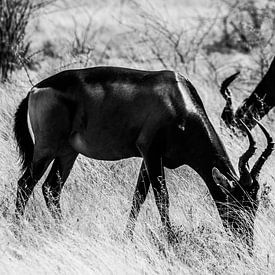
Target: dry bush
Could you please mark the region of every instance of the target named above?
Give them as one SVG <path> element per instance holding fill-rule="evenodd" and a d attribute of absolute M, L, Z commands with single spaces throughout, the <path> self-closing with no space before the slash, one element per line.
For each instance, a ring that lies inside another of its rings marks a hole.
<path fill-rule="evenodd" d="M 253 62 L 253 67 L 251 73 L 251 78 L 261 79 L 267 71 L 274 54 L 275 36 L 275 20 L 274 16 L 275 10 L 275 3 L 273 0 L 259 1 L 254 0 L 236 1 L 235 7 L 234 9 L 230 1 L 223 0 L 231 9 L 236 11 L 229 16 L 227 24 L 230 31 L 230 25 L 231 27 L 231 46 L 235 49 L 251 55 Z"/>
<path fill-rule="evenodd" d="M 85 68 L 88 64 L 94 50 L 94 41 L 97 33 L 94 29 L 93 22 L 91 17 L 88 18 L 88 23 L 82 28 L 78 27 L 78 23 L 74 17 L 73 18 L 74 24 L 74 28 L 73 33 L 74 31 L 73 39 L 71 43 L 71 53 L 74 58 L 80 58 L 81 64 L 82 62 Z"/>
<path fill-rule="evenodd" d="M 6 80 L 11 72 L 16 68 L 21 66 L 23 62 L 28 63 L 26 57 L 29 51 L 30 41 L 25 41 L 26 29 L 27 25 L 33 13 L 53 1 L 49 0 L 45 1 L 21 0 L 0 0 L 0 76 L 2 81 Z"/>
<path fill-rule="evenodd" d="M 204 46 L 205 54 L 205 59 L 208 64 L 211 71 L 210 77 L 217 84 L 223 80 L 220 79 L 221 71 L 226 71 L 222 79 L 230 74 L 228 71 L 236 72 L 238 70 L 242 72 L 237 82 L 241 83 L 240 91 L 250 93 L 265 74 L 274 55 L 275 37 L 275 21 L 274 17 L 275 9 L 275 2 L 272 0 L 247 0 L 243 1 L 237 0 L 232 1 L 226 0 L 221 0 L 216 8 L 220 11 L 221 16 L 218 20 L 213 33 L 213 38 L 211 42 Z M 241 53 L 241 61 L 233 57 L 238 53 Z M 229 56 L 233 58 L 226 58 Z"/>
<path fill-rule="evenodd" d="M 247 0 L 243 1 L 237 0 L 233 1 L 225 0 L 221 0 L 222 4 L 220 8 L 226 10 L 221 19 L 221 34 L 218 40 L 208 47 L 208 51 L 218 51 L 222 52 L 226 51 L 235 50 L 245 53 L 250 53 L 252 49 L 260 47 L 265 47 L 274 42 L 275 28 L 275 21 L 274 16 L 275 8 L 275 4 L 273 0 L 260 1 L 254 0 Z"/>
<path fill-rule="evenodd" d="M 89 17 L 89 20 L 87 24 L 84 28 L 83 30 L 79 30 L 78 24 L 75 18 L 73 18 L 74 24 L 74 35 L 73 40 L 71 43 L 72 50 L 71 51 L 72 55 L 75 56 L 82 54 L 86 55 L 90 55 L 93 49 L 92 46 L 93 40 L 96 34 L 93 30 L 92 21 L 91 17 Z"/>
<path fill-rule="evenodd" d="M 136 19 L 133 23 L 128 23 L 127 27 L 129 28 L 133 35 L 131 37 L 128 32 L 127 34 L 130 44 L 127 52 L 128 58 L 131 54 L 131 59 L 138 63 L 157 64 L 166 69 L 174 69 L 189 72 L 196 72 L 197 59 L 200 55 L 203 47 L 216 23 L 218 16 L 214 16 L 213 18 L 205 18 L 197 14 L 196 16 L 196 22 L 191 27 L 187 24 L 175 22 L 165 18 L 164 13 L 159 8 L 159 10 L 152 4 L 146 2 L 146 6 L 137 1 L 132 1 L 131 3 Z M 142 54 L 137 49 L 137 45 L 144 50 Z M 165 11 L 165 6 L 162 7 Z"/>

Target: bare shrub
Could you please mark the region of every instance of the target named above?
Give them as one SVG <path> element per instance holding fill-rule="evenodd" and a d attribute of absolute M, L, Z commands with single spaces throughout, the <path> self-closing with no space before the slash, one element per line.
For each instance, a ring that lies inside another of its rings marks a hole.
<path fill-rule="evenodd" d="M 44 55 L 49 57 L 51 58 L 55 58 L 59 57 L 59 56 L 56 51 L 55 46 L 52 41 L 48 40 L 46 40 L 45 42 L 44 40 L 42 47 L 42 51 Z"/>
<path fill-rule="evenodd" d="M 127 33 L 128 37 L 131 37 L 130 43 L 133 45 L 137 45 L 144 50 L 143 54 L 137 51 L 135 46 L 133 50 L 129 52 L 133 54 L 132 59 L 136 62 L 144 63 L 149 63 L 149 62 L 158 64 L 164 68 L 165 68 L 196 72 L 197 58 L 200 54 L 202 48 L 217 20 L 218 16 L 211 18 L 207 18 L 197 15 L 195 24 L 191 28 L 190 26 L 171 22 L 171 20 L 166 20 L 162 13 L 157 10 L 154 6 L 149 3 L 146 5 L 142 4 L 137 1 L 132 1 L 131 4 L 137 19 L 127 26 L 132 32 L 132 37 Z M 139 24 L 136 22 L 142 22 Z"/>
<path fill-rule="evenodd" d="M 79 59 L 80 63 L 84 65 L 85 68 L 88 64 L 91 58 L 92 54 L 94 50 L 94 40 L 97 33 L 96 30 L 93 30 L 93 22 L 91 17 L 89 15 L 88 22 L 83 28 L 79 26 L 77 21 L 74 17 L 72 18 L 74 22 L 73 39 L 70 43 L 70 47 L 71 47 L 70 51 L 73 57 Z"/>
<path fill-rule="evenodd" d="M 261 48 L 261 51 L 270 45 L 274 41 L 275 29 L 275 20 L 274 16 L 275 10 L 275 2 L 272 0 L 259 1 L 255 0 L 247 0 L 243 1 L 237 0 L 232 1 L 230 0 L 221 0 L 222 6 L 226 11 L 221 19 L 221 34 L 219 39 L 207 47 L 208 51 L 215 51 L 224 52 L 232 50 L 236 50 L 245 53 L 249 53 L 256 48 Z"/>
<path fill-rule="evenodd" d="M 22 66 L 22 62 L 28 63 L 26 57 L 29 50 L 30 45 L 30 41 L 25 41 L 26 28 L 29 21 L 34 11 L 36 11 L 41 8 L 50 3 L 54 0 L 41 1 L 23 0 L 0 0 L 0 77 L 2 81 L 5 81 L 13 70 L 21 66 Z"/>
<path fill-rule="evenodd" d="M 86 26 L 81 30 L 80 31 L 76 20 L 73 17 L 74 25 L 75 25 L 74 30 L 74 35 L 73 40 L 71 44 L 72 49 L 71 50 L 72 55 L 74 56 L 81 55 L 85 55 L 89 56 L 91 53 L 93 49 L 92 45 L 91 45 L 93 40 L 96 33 L 92 31 L 92 20 L 89 16 L 89 20 Z"/>

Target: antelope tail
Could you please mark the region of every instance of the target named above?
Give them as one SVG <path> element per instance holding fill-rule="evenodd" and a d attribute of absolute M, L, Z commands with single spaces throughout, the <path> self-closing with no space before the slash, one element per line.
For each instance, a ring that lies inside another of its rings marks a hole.
<path fill-rule="evenodd" d="M 14 132 L 18 147 L 20 156 L 21 157 L 22 171 L 24 171 L 28 168 L 30 167 L 32 160 L 33 156 L 34 146 L 33 140 L 30 133 L 28 123 L 28 103 L 29 95 L 31 94 L 27 93 L 29 94 L 22 100 L 17 109 L 15 114 L 14 123 Z"/>

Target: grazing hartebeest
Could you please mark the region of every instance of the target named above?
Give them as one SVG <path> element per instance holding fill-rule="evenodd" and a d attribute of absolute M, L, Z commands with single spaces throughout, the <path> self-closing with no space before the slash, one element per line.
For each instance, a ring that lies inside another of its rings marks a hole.
<path fill-rule="evenodd" d="M 239 72 L 232 75 L 224 80 L 221 86 L 220 92 L 226 101 L 226 105 L 222 113 L 222 118 L 225 123 L 228 127 L 235 127 L 239 128 L 242 127 L 240 120 L 241 120 L 251 129 L 257 124 L 253 118 L 260 119 L 266 115 L 275 105 L 275 56 L 272 61 L 268 70 L 261 81 L 258 84 L 255 89 L 248 98 L 246 98 L 241 106 L 236 110 L 235 115 L 232 105 L 231 93 L 228 87 L 233 80 L 238 76 Z"/>
<path fill-rule="evenodd" d="M 24 173 L 18 182 L 16 209 L 17 215 L 23 215 L 25 206 L 37 182 L 44 173 L 50 163 L 54 160 L 50 173 L 42 187 L 47 206 L 55 218 L 60 216 L 60 193 L 76 158 L 79 153 L 91 158 L 103 160 L 117 160 L 136 156 L 143 158 L 126 232 L 131 235 L 141 206 L 145 200 L 151 183 L 161 220 L 168 232 L 172 232 L 168 211 L 169 201 L 163 167 L 174 168 L 186 164 L 193 168 L 204 179 L 217 206 L 219 213 L 225 224 L 229 224 L 236 232 L 249 228 L 252 234 L 253 224 L 242 220 L 234 211 L 229 214 L 231 207 L 249 212 L 252 222 L 254 220 L 258 205 L 257 194 L 259 187 L 257 177 L 265 158 L 260 159 L 252 174 L 248 172 L 247 163 L 255 150 L 252 136 L 247 129 L 251 144 L 249 149 L 240 159 L 239 166 L 240 178 L 238 179 L 222 143 L 206 114 L 201 100 L 192 84 L 181 75 L 171 71 L 144 71 L 113 67 L 94 67 L 96 68 L 64 71 L 46 79 L 34 86 L 19 106 L 15 116 L 15 134 L 23 160 Z M 268 157 L 272 150 L 270 141 L 264 156 Z"/>

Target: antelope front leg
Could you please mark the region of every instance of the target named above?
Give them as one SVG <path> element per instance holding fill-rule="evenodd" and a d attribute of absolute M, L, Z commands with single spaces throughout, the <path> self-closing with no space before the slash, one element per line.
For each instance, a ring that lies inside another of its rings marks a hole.
<path fill-rule="evenodd" d="M 170 219 L 169 214 L 169 196 L 168 191 L 166 185 L 165 177 L 164 173 L 164 169 L 162 165 L 162 160 L 159 154 L 155 154 L 151 153 L 145 158 L 144 159 L 146 167 L 150 182 L 152 185 L 155 199 L 158 210 L 160 214 L 161 220 L 162 223 L 168 235 L 168 236 L 172 236 L 172 232 Z"/>
<path fill-rule="evenodd" d="M 149 190 L 150 184 L 150 180 L 143 160 L 140 170 L 136 188 L 133 197 L 133 201 L 131 210 L 126 227 L 126 229 L 124 233 L 125 236 L 130 238 L 131 240 L 133 237 L 133 233 L 139 212 L 141 207 L 145 200 Z"/>
<path fill-rule="evenodd" d="M 168 237 L 172 236 L 171 224 L 169 216 L 169 198 L 168 191 L 166 185 L 163 166 L 162 163 L 161 151 L 162 145 L 162 138 L 155 134 L 160 130 L 155 127 L 159 124 L 155 124 L 153 120 L 149 120 L 142 130 L 137 140 L 136 145 L 144 161 L 146 170 L 148 175 L 149 181 L 152 185 L 156 203 L 161 219 L 163 225 L 167 233 Z"/>
<path fill-rule="evenodd" d="M 149 173 L 153 190 L 156 203 L 159 213 L 160 213 L 161 221 L 164 227 L 168 234 L 171 234 L 172 230 L 171 228 L 171 224 L 169 214 L 169 196 L 167 188 L 165 179 L 164 170 L 161 164 L 161 159 L 159 159 L 158 163 L 155 163 L 155 167 L 151 168 L 149 168 Z"/>

